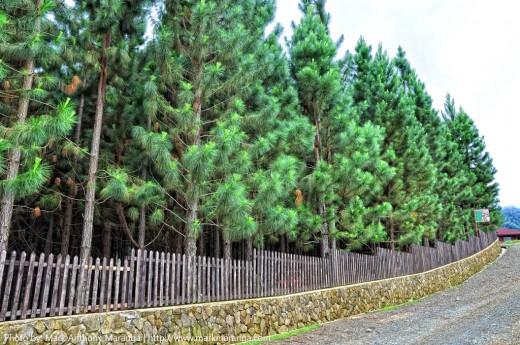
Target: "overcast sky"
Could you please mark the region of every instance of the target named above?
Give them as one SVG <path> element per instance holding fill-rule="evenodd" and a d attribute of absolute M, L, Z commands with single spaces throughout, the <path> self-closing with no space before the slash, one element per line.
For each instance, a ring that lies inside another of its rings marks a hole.
<path fill-rule="evenodd" d="M 363 35 L 374 51 L 380 42 L 391 57 L 395 56 L 399 44 L 404 48 L 410 61 L 432 97 L 436 108 L 442 110 L 446 92 L 450 93 L 455 100 L 457 108 L 461 105 L 475 122 L 498 171 L 496 178 L 500 185 L 501 206 L 520 205 L 520 148 L 520 46 L 520 1 L 504 0 L 391 0 L 328 0 L 326 9 L 331 15 L 331 35 L 335 41 L 342 33 L 345 38 L 340 55 L 346 50 L 353 51 L 359 37 Z M 298 22 L 301 15 L 298 9 L 298 0 L 278 0 L 276 21 L 285 26 L 284 36 L 291 36 L 290 21 Z"/>

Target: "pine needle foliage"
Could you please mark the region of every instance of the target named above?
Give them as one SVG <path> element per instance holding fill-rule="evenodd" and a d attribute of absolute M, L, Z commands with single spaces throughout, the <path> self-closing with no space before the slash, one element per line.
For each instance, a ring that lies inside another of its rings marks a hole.
<path fill-rule="evenodd" d="M 358 249 L 369 243 L 377 243 L 385 239 L 380 220 L 390 208 L 386 203 L 368 205 L 369 196 L 379 193 L 382 188 L 381 183 L 391 177 L 395 172 L 380 157 L 380 146 L 383 138 L 381 129 L 369 123 L 362 124 L 351 106 L 352 102 L 350 92 L 344 92 L 339 61 L 335 60 L 336 51 L 342 39 L 335 43 L 331 39 L 328 28 L 329 17 L 324 8 L 324 1 L 303 1 L 299 7 L 305 14 L 298 26 L 293 24 L 294 30 L 292 40 L 289 44 L 292 74 L 295 81 L 303 114 L 307 115 L 314 125 L 315 132 L 313 168 L 302 181 L 302 189 L 307 197 L 308 206 L 319 215 L 321 226 L 320 234 L 322 246 L 322 255 L 327 255 L 330 237 L 332 248 L 336 248 L 338 242 L 350 249 Z"/>
<path fill-rule="evenodd" d="M 76 121 L 73 105 L 69 99 L 58 99 L 52 96 L 55 89 L 55 80 L 45 68 L 56 59 L 59 43 L 54 40 L 54 25 L 49 18 L 56 4 L 51 1 L 15 1 L 4 1 L 0 6 L 0 29 L 1 33 L 0 56 L 0 80 L 3 90 L 0 100 L 0 113 L 5 114 L 0 121 L 0 171 L 1 175 L 0 190 L 1 206 L 0 249 L 6 249 L 13 211 L 14 201 L 38 193 L 50 177 L 51 170 L 49 164 L 44 161 L 46 148 L 57 142 L 62 142 L 69 133 Z"/>
<path fill-rule="evenodd" d="M 393 59 L 379 46 L 374 51 L 361 37 L 354 51 L 339 59 L 336 55 L 344 37 L 333 41 L 329 28 L 331 19 L 324 0 L 301 0 L 299 7 L 304 16 L 296 23 L 286 51 L 280 43 L 283 29 L 279 24 L 267 27 L 274 17 L 276 0 L 163 0 L 77 0 L 72 2 L 49 0 L 8 0 L 0 3 L 0 248 L 54 252 L 59 244 L 62 255 L 81 253 L 83 262 L 91 255 L 113 257 L 127 255 L 131 247 L 186 253 L 190 268 L 196 254 L 251 259 L 253 247 L 326 256 L 331 249 L 371 251 L 377 244 L 406 251 L 408 245 L 436 239 L 453 242 L 475 231 L 473 209 L 490 208 L 492 223 L 478 225 L 483 230 L 494 230 L 501 222 L 496 171 L 477 128 L 467 113 L 448 96 L 442 113 L 434 109 L 432 100 L 401 46 Z M 188 286 L 195 286 L 190 272 Z"/>
<path fill-rule="evenodd" d="M 421 242 L 422 237 L 435 238 L 440 205 L 434 187 L 436 183 L 437 174 L 426 139 L 426 132 L 416 115 L 417 108 L 408 84 L 404 83 L 394 63 L 380 45 L 373 57 L 370 48 L 361 37 L 356 47 L 356 52 L 352 58 L 352 71 L 347 71 L 353 75 L 352 90 L 354 104 L 358 115 L 364 123 L 372 123 L 384 128 L 383 153 L 382 157 L 395 171 L 395 175 L 385 184 L 380 194 L 374 197 L 373 202 L 388 202 L 393 209 L 385 219 L 385 228 L 390 238 L 390 246 Z"/>

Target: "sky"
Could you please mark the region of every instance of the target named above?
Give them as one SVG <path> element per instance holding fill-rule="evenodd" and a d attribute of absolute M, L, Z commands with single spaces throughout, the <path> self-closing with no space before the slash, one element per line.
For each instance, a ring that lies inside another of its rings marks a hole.
<path fill-rule="evenodd" d="M 391 57 L 396 55 L 398 46 L 403 47 L 411 64 L 425 85 L 434 102 L 434 108 L 442 110 L 445 98 L 448 91 L 454 99 L 457 107 L 461 106 L 474 121 L 485 141 L 487 149 L 497 170 L 495 177 L 500 186 L 500 206 L 520 206 L 520 105 L 520 22 L 518 18 L 520 11 L 520 1 L 502 0 L 327 0 L 326 10 L 331 14 L 330 32 L 335 41 L 343 34 L 345 41 L 340 49 L 339 58 L 346 50 L 353 51 L 357 41 L 361 35 L 375 50 L 380 42 Z M 301 14 L 298 8 L 298 0 L 278 0 L 276 19 L 285 29 L 283 36 L 291 37 L 291 21 L 299 22 Z"/>

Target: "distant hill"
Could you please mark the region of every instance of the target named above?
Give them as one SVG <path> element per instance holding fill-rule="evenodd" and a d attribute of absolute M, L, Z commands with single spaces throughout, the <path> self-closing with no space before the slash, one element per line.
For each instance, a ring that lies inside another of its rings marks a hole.
<path fill-rule="evenodd" d="M 502 208 L 502 212 L 504 216 L 504 222 L 503 227 L 510 229 L 516 229 L 520 230 L 520 207 L 509 206 L 508 207 L 504 207 Z"/>

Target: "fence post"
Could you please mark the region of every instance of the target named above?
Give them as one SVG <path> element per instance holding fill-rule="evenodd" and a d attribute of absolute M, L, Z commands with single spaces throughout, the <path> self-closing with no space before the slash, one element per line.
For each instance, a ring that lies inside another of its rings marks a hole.
<path fill-rule="evenodd" d="M 2 290 L 4 281 L 3 280 L 3 276 L 6 260 L 6 256 L 7 252 L 4 250 L 3 249 L 0 253 L 0 293 Z"/>

